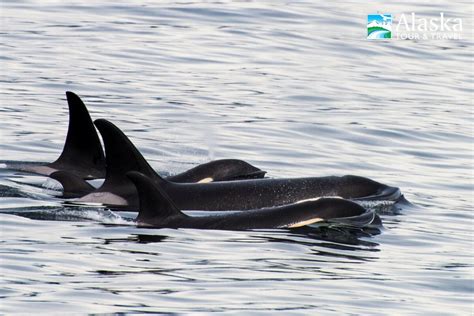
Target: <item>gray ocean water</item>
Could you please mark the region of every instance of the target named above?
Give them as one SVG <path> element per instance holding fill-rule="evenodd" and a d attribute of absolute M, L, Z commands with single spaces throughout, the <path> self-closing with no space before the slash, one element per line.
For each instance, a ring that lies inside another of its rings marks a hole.
<path fill-rule="evenodd" d="M 270 177 L 288 177 L 357 174 L 400 188 L 412 205 L 402 207 L 395 212 L 379 212 L 385 226 L 378 234 L 317 229 L 302 232 L 279 230 L 237 232 L 138 228 L 120 214 L 102 209 L 67 208 L 48 190 L 46 177 L 0 169 L 0 314 L 124 313 L 187 313 L 270 314 L 451 315 L 473 314 L 473 67 L 472 4 L 468 1 L 408 1 L 379 3 L 304 1 L 145 1 L 133 4 L 125 1 L 1 1 L 0 70 L 0 161 L 55 161 L 62 148 L 68 124 L 64 91 L 73 91 L 82 97 L 94 118 L 107 118 L 124 130 L 156 170 L 174 174 L 211 159 L 239 157 L 267 171 Z M 379 12 L 436 15 L 440 12 L 463 20 L 463 39 L 367 41 L 367 14 Z"/>

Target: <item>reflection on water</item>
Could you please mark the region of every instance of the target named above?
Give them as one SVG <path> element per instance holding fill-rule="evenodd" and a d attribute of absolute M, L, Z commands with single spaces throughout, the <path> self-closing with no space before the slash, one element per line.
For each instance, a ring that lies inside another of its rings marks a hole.
<path fill-rule="evenodd" d="M 304 314 L 472 314 L 472 204 L 472 68 L 472 33 L 464 31 L 462 40 L 411 40 L 366 41 L 366 15 L 378 12 L 447 15 L 463 19 L 463 29 L 472 30 L 470 3 L 395 3 L 273 2 L 235 1 L 219 4 L 207 2 L 145 1 L 135 5 L 104 1 L 83 3 L 33 2 L 4 1 L 2 5 L 0 111 L 0 160 L 4 161 L 54 161 L 61 150 L 67 127 L 67 110 L 64 92 L 70 89 L 84 98 L 93 119 L 107 118 L 122 128 L 156 169 L 174 174 L 213 158 L 240 158 L 268 171 L 271 177 L 357 174 L 400 188 L 410 202 L 363 204 L 377 212 L 383 224 L 361 230 L 337 227 L 306 227 L 298 230 L 226 231 L 139 229 L 133 223 L 134 214 L 117 213 L 101 208 L 63 204 L 54 185 L 44 186 L 46 178 L 0 168 L 0 233 L 2 242 L 0 266 L 0 313 L 36 314 L 40 309 L 57 313 L 187 313 L 231 312 L 249 313 L 281 311 Z"/>

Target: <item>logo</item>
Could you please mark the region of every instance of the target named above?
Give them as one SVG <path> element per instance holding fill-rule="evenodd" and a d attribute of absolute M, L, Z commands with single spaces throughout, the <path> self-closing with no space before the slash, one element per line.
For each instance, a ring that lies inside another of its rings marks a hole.
<path fill-rule="evenodd" d="M 392 38 L 392 14 L 369 14 L 367 21 L 367 39 L 388 39 Z"/>
<path fill-rule="evenodd" d="M 434 14 L 427 16 L 420 15 L 414 12 L 407 14 L 401 13 L 394 16 L 391 14 L 369 14 L 367 20 L 367 39 L 372 40 L 394 39 L 409 40 L 457 40 L 462 39 L 463 27 L 463 20 L 459 18 L 448 16 L 443 12 L 439 12 L 438 15 Z"/>

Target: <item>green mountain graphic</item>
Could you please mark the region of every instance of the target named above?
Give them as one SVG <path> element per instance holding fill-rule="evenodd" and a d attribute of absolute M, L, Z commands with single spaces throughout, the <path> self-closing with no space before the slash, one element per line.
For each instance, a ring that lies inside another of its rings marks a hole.
<path fill-rule="evenodd" d="M 384 34 L 383 38 L 391 38 L 391 31 L 379 26 L 374 26 L 372 27 L 368 27 L 368 31 L 367 35 L 369 35 L 373 32 L 378 31 L 387 31 Z"/>

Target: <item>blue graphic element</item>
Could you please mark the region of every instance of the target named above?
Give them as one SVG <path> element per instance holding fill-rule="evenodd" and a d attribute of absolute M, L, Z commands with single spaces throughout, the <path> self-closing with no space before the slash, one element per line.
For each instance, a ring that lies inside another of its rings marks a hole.
<path fill-rule="evenodd" d="M 369 39 L 390 39 L 391 37 L 392 23 L 393 19 L 391 14 L 369 14 L 367 21 L 367 32 L 368 30 L 367 37 Z"/>

